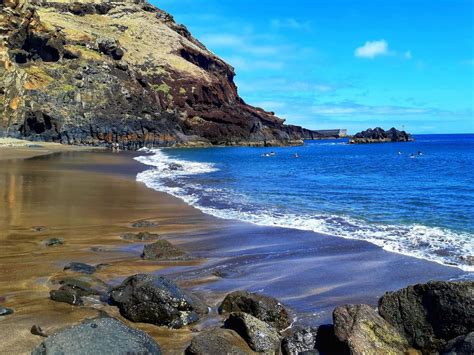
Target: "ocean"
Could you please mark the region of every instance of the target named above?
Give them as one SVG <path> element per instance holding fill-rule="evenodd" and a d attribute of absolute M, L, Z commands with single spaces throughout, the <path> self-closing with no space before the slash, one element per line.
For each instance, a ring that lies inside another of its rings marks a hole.
<path fill-rule="evenodd" d="M 204 212 L 220 218 L 238 220 L 264 226 L 276 226 L 310 231 L 345 238 L 364 240 L 390 251 L 460 268 L 466 271 L 474 272 L 474 135 L 416 135 L 415 142 L 351 145 L 345 140 L 306 141 L 304 146 L 275 148 L 224 147 L 191 149 L 143 149 L 144 155 L 136 159 L 150 168 L 138 174 L 137 179 L 151 188 L 171 194 L 200 209 Z"/>

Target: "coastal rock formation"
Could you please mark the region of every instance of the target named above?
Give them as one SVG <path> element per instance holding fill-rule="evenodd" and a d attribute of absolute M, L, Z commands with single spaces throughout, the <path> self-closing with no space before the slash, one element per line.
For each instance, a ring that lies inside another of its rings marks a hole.
<path fill-rule="evenodd" d="M 368 129 L 364 131 L 358 133 L 351 137 L 349 141 L 350 144 L 358 144 L 375 143 L 398 142 L 406 142 L 413 141 L 411 135 L 404 131 L 400 131 L 394 128 L 389 129 L 391 130 L 386 131 L 379 127 L 373 129 Z"/>
<path fill-rule="evenodd" d="M 311 132 L 300 127 L 288 126 L 271 112 L 247 104 L 239 97 L 234 80 L 234 69 L 211 52 L 190 34 L 187 28 L 174 22 L 172 16 L 142 0 L 83 0 L 79 1 L 31 0 L 10 0 L 0 3 L 0 134 L 40 141 L 52 141 L 61 143 L 109 146 L 117 141 L 122 148 L 135 149 L 143 146 L 272 145 L 300 144 L 303 137 L 312 137 Z"/>
<path fill-rule="evenodd" d="M 474 282 L 443 282 L 432 282 L 407 287 L 398 291 L 385 294 L 379 301 L 379 312 L 382 317 L 397 328 L 400 333 L 407 339 L 411 345 L 427 353 L 441 351 L 445 346 L 447 342 L 459 336 L 464 336 L 474 330 Z"/>
<path fill-rule="evenodd" d="M 193 308 L 195 308 L 191 300 L 179 287 L 169 280 L 163 277 L 154 275 L 139 274 L 130 277 L 123 281 L 121 285 L 113 289 L 110 293 L 111 299 L 118 307 L 122 315 L 131 321 L 147 323 L 174 328 L 180 328 L 198 320 L 198 316 Z"/>
<path fill-rule="evenodd" d="M 281 348 L 283 355 L 296 355 L 304 352 L 306 353 L 311 352 L 311 354 L 317 354 L 320 352 L 316 348 L 317 328 L 296 327 L 298 328 L 293 329 L 290 335 L 286 336 L 282 341 Z"/>
<path fill-rule="evenodd" d="M 238 312 L 240 313 L 231 313 L 224 323 L 224 327 L 227 329 L 231 329 L 238 333 L 247 343 L 250 347 L 252 349 L 257 352 L 264 352 L 267 354 L 278 353 L 280 346 L 280 338 L 275 328 L 272 327 L 268 324 L 246 313 Z"/>
<path fill-rule="evenodd" d="M 160 346 L 150 336 L 143 332 L 129 327 L 114 318 L 101 318 L 82 323 L 59 332 L 48 337 L 35 349 L 33 350 L 32 355 L 60 354 L 150 354 L 157 355 L 161 354 Z"/>
<path fill-rule="evenodd" d="M 146 232 L 141 232 L 136 234 L 134 233 L 122 233 L 121 238 L 125 240 L 136 241 L 155 241 L 159 239 L 160 239 L 160 235 L 158 234 Z"/>
<path fill-rule="evenodd" d="M 255 293 L 244 291 L 237 291 L 231 293 L 226 296 L 219 308 L 219 313 L 243 312 L 251 315 L 269 324 L 279 330 L 287 328 L 291 323 L 291 321 L 287 311 L 283 305 L 277 300 L 271 297 Z"/>
<path fill-rule="evenodd" d="M 185 352 L 186 355 L 204 355 L 213 354 L 244 355 L 249 354 L 251 350 L 242 338 L 237 333 L 232 330 L 217 328 L 211 330 L 205 331 L 194 337 L 191 343 L 188 347 Z"/>
<path fill-rule="evenodd" d="M 474 354 L 474 331 L 464 336 L 460 336 L 448 342 L 444 349 L 442 353 L 448 355 L 467 355 Z"/>
<path fill-rule="evenodd" d="M 405 353 L 409 347 L 407 340 L 402 337 L 395 328 L 386 321 L 373 309 L 366 305 L 347 305 L 335 308 L 333 314 L 335 334 L 340 341 L 346 343 L 350 350 L 351 354 L 380 354 L 395 355 Z"/>

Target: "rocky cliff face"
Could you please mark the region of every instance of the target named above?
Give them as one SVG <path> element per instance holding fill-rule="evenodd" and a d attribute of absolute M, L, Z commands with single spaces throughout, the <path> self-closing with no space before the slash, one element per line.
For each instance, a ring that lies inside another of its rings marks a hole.
<path fill-rule="evenodd" d="M 142 0 L 127 0 L 110 2 L 89 0 L 76 2 L 41 0 L 0 0 L 0 101 L 0 134 L 13 137 L 24 137 L 32 140 L 60 142 L 70 144 L 107 145 L 117 141 L 123 147 L 132 149 L 144 146 L 198 145 L 270 145 L 297 144 L 310 132 L 294 126 L 285 126 L 284 121 L 273 114 L 246 104 L 239 96 L 234 81 L 234 69 L 205 48 L 184 26 L 176 24 L 171 16 Z"/>

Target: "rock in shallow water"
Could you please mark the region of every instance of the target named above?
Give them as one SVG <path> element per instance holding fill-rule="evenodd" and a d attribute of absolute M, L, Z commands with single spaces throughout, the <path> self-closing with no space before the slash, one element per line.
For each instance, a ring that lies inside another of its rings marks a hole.
<path fill-rule="evenodd" d="M 37 348 L 33 350 L 32 355 L 63 354 L 138 354 L 161 354 L 160 347 L 150 336 L 143 332 L 129 327 L 114 318 L 100 318 L 77 325 L 64 330 L 50 336 L 41 343 Z"/>
<path fill-rule="evenodd" d="M 88 264 L 77 262 L 72 262 L 64 267 L 64 270 L 68 270 L 80 273 L 88 274 L 92 274 L 96 272 L 97 271 L 97 267 Z"/>
<path fill-rule="evenodd" d="M 160 235 L 147 232 L 141 232 L 136 234 L 134 233 L 125 233 L 121 235 L 121 238 L 125 240 L 140 241 L 152 241 L 160 239 Z"/>
<path fill-rule="evenodd" d="M 63 245 L 64 243 L 64 239 L 60 238 L 51 238 L 44 241 L 43 242 L 44 245 L 48 247 L 57 246 Z"/>
<path fill-rule="evenodd" d="M 447 341 L 466 334 L 474 330 L 474 281 L 454 282 L 437 281 L 408 287 L 395 292 L 385 294 L 379 301 L 379 312 L 382 317 L 397 328 L 400 333 L 407 338 L 410 344 L 419 349 L 436 352 L 442 350 Z"/>
<path fill-rule="evenodd" d="M 185 258 L 186 253 L 169 242 L 165 240 L 160 240 L 154 243 L 145 245 L 143 252 L 143 258 L 146 260 L 181 260 Z"/>
<path fill-rule="evenodd" d="M 176 285 L 171 281 L 163 277 L 154 275 L 139 274 L 127 278 L 122 284 L 111 291 L 110 294 L 112 300 L 118 307 L 122 315 L 131 321 L 149 323 L 161 326 L 167 326 L 173 328 L 179 328 L 198 320 L 194 305 L 188 296 Z"/>
<path fill-rule="evenodd" d="M 187 355 L 206 355 L 210 354 L 217 355 L 244 355 L 250 353 L 251 351 L 249 347 L 237 333 L 232 330 L 218 328 L 203 332 L 195 337 L 193 339 L 191 343 L 184 353 Z"/>
<path fill-rule="evenodd" d="M 367 305 L 348 305 L 335 308 L 333 313 L 335 334 L 339 340 L 347 344 L 352 354 L 378 354 L 395 355 L 405 353 L 409 348 L 407 340 L 402 337 L 395 328 L 386 321 L 373 309 Z"/>
<path fill-rule="evenodd" d="M 158 227 L 159 225 L 158 223 L 151 221 L 145 220 L 141 220 L 143 221 L 137 221 L 133 223 L 132 222 L 132 227 L 135 228 L 151 228 Z"/>
<path fill-rule="evenodd" d="M 279 301 L 274 298 L 256 293 L 253 293 L 245 291 L 236 291 L 227 295 L 219 308 L 219 313 L 242 312 L 247 313 L 271 325 L 278 330 L 286 329 L 291 323 L 290 318 L 286 309 Z"/>
<path fill-rule="evenodd" d="M 223 326 L 227 329 L 232 329 L 240 335 L 254 351 L 263 352 L 270 354 L 278 352 L 280 347 L 280 339 L 277 330 L 268 324 L 246 313 L 238 312 L 240 313 L 231 313 Z"/>

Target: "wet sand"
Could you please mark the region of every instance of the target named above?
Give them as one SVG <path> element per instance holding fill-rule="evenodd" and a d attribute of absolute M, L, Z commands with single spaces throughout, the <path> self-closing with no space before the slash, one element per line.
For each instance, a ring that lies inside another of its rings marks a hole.
<path fill-rule="evenodd" d="M 259 227 L 234 221 L 224 221 L 208 216 L 168 195 L 154 191 L 135 181 L 136 173 L 147 168 L 132 160 L 134 153 L 86 152 L 66 152 L 27 159 L 10 159 L 0 161 L 0 270 L 0 305 L 16 310 L 13 315 L 0 318 L 0 352 L 28 353 L 43 339 L 30 333 L 31 326 L 37 324 L 49 333 L 86 318 L 96 316 L 101 309 L 122 319 L 114 306 L 77 307 L 51 301 L 48 297 L 52 279 L 64 274 L 63 266 L 73 261 L 108 265 L 94 275 L 115 285 L 127 276 L 142 272 L 158 272 L 177 280 L 180 285 L 196 291 L 213 307 L 218 304 L 226 293 L 238 289 L 258 291 L 277 297 L 292 309 L 300 322 L 311 324 L 327 323 L 334 305 L 348 303 L 366 303 L 374 305 L 383 292 L 426 280 L 459 278 L 467 275 L 458 269 L 387 252 L 366 242 L 338 238 L 282 228 Z M 148 262 L 140 259 L 142 245 L 122 240 L 119 234 L 140 231 L 157 232 L 196 258 L 188 262 Z M 199 324 L 178 331 L 142 324 L 128 324 L 146 331 L 156 338 L 166 353 L 181 353 L 193 335 L 192 328 L 198 329 L 219 322 L 215 309 Z M 151 220 L 159 223 L 158 228 L 132 229 L 131 223 L 138 220 Z M 41 242 L 50 237 L 62 237 L 66 244 L 56 247 L 45 247 Z M 45 230 L 35 231 L 36 226 L 44 226 Z"/>

